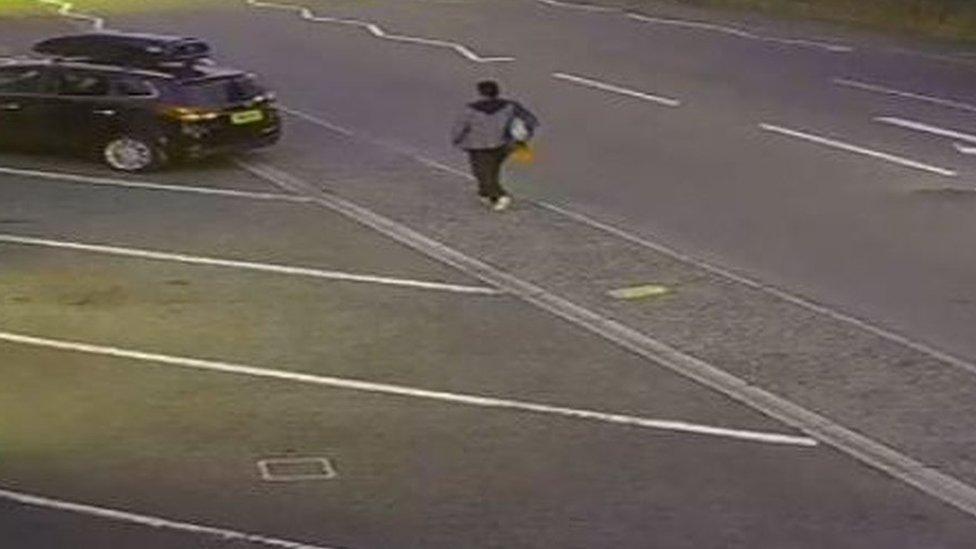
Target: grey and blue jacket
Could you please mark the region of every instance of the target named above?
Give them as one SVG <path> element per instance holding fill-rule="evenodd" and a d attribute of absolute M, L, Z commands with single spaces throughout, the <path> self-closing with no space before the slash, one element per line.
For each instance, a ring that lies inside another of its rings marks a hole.
<path fill-rule="evenodd" d="M 483 99 L 469 104 L 456 122 L 452 131 L 452 141 L 455 146 L 467 150 L 489 150 L 510 146 L 514 141 L 509 132 L 511 124 L 515 118 L 521 119 L 529 131 L 530 137 L 539 124 L 537 117 L 527 109 L 517 102 L 504 99 Z"/>

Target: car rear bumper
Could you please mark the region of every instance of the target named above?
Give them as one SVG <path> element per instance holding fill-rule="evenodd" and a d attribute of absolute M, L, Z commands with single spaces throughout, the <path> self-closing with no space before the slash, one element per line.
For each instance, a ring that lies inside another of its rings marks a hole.
<path fill-rule="evenodd" d="M 184 159 L 196 159 L 272 146 L 279 141 L 282 133 L 280 126 L 276 125 L 263 129 L 260 133 L 233 139 L 194 139 L 184 138 L 174 141 L 169 148 L 171 156 Z"/>

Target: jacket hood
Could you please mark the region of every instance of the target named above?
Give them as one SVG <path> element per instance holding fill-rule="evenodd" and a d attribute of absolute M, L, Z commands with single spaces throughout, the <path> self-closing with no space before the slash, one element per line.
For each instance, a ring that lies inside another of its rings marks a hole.
<path fill-rule="evenodd" d="M 496 98 L 494 99 L 484 99 L 469 104 L 470 108 L 491 115 L 505 108 L 509 103 L 508 101 Z"/>

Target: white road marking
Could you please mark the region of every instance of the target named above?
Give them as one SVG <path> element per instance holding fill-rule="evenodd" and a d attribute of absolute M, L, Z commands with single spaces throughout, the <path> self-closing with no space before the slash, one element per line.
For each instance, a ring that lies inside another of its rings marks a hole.
<path fill-rule="evenodd" d="M 667 286 L 653 284 L 648 285 L 634 286 L 614 289 L 607 291 L 607 295 L 616 299 L 633 300 L 644 299 L 650 297 L 660 297 L 672 292 Z"/>
<path fill-rule="evenodd" d="M 624 11 L 619 8 L 580 3 L 574 3 L 564 2 L 557 0 L 535 0 L 539 3 L 554 7 L 591 12 L 618 13 Z"/>
<path fill-rule="evenodd" d="M 434 160 L 429 159 L 411 152 L 410 151 L 409 156 L 420 163 L 436 169 L 450 173 L 469 180 L 475 180 L 475 177 L 469 173 Z"/>
<path fill-rule="evenodd" d="M 302 196 L 274 193 L 265 193 L 180 185 L 171 185 L 147 182 L 134 181 L 69 173 L 34 170 L 6 167 L 0 167 L 0 175 L 19 176 L 71 183 L 119 187 L 136 189 L 198 194 L 258 200 L 291 202 L 298 203 L 310 203 L 310 198 Z"/>
<path fill-rule="evenodd" d="M 509 291 L 523 300 L 604 338 L 636 354 L 796 428 L 818 440 L 834 447 L 859 461 L 877 469 L 971 515 L 976 517 L 976 488 L 926 465 L 883 444 L 849 429 L 825 417 L 775 395 L 706 362 L 686 354 L 641 332 L 566 300 L 539 287 L 448 247 L 405 226 L 349 201 L 317 191 L 314 186 L 270 166 L 244 165 L 243 167 L 292 192 L 302 192 L 314 197 L 321 206 L 349 217 L 429 256 Z M 830 314 L 831 310 L 810 304 L 814 310 Z M 780 292 L 779 296 L 787 300 L 799 299 Z M 935 350 L 935 357 L 948 356 Z M 957 359 L 954 364 L 969 364 Z M 976 367 L 969 365 L 970 371 L 976 372 Z"/>
<path fill-rule="evenodd" d="M 0 489 L 0 498 L 9 501 L 24 505 L 80 514 L 113 521 L 139 525 L 161 530 L 169 530 L 201 535 L 213 538 L 220 541 L 239 541 L 271 547 L 290 549 L 332 549 L 327 547 L 248 533 L 139 514 L 103 507 L 66 501 L 4 489 Z"/>
<path fill-rule="evenodd" d="M 958 143 L 954 143 L 955 148 L 959 153 L 969 155 L 976 155 L 976 147 L 972 146 L 968 146 Z"/>
<path fill-rule="evenodd" d="M 505 292 L 490 287 L 458 285 L 453 284 L 331 271 L 310 268 L 205 257 L 149 250 L 47 239 L 6 234 L 0 234 L 0 243 L 54 248 L 144 259 L 199 265 L 214 266 L 340 281 L 366 283 L 467 294 L 490 295 L 499 295 Z"/>
<path fill-rule="evenodd" d="M 552 74 L 554 78 L 601 90 L 619 94 L 671 107 L 679 107 L 682 103 L 677 100 L 665 97 L 650 94 L 625 88 L 615 85 L 571 74 L 561 72 L 557 72 Z"/>
<path fill-rule="evenodd" d="M 713 31 L 753 40 L 816 48 L 839 53 L 847 53 L 853 51 L 853 47 L 813 40 L 774 37 L 761 35 L 734 27 L 697 21 L 655 17 L 629 12 L 620 8 L 600 6 L 589 4 L 564 2 L 557 0 L 536 0 L 536 2 L 555 7 L 592 12 L 624 14 L 630 19 L 646 23 L 667 25 Z"/>
<path fill-rule="evenodd" d="M 628 13 L 627 17 L 633 20 L 647 23 L 692 28 L 717 32 L 747 39 L 791 45 L 811 47 L 838 53 L 847 53 L 853 51 L 853 47 L 811 40 L 783 38 L 760 35 L 753 32 L 734 27 L 703 22 L 666 18 L 652 17 L 634 13 Z"/>
<path fill-rule="evenodd" d="M 976 374 L 976 364 L 972 363 L 919 342 L 877 326 L 869 322 L 813 302 L 780 289 L 746 277 L 674 249 L 665 245 L 637 235 L 591 217 L 545 201 L 535 200 L 535 204 L 580 223 L 615 236 L 645 248 L 661 253 L 681 262 L 701 269 L 813 312 L 850 325 L 887 340 L 899 344 L 957 368 Z M 473 179 L 470 174 L 409 152 L 410 157 L 429 166 L 469 179 Z M 357 136 L 352 130 L 345 130 L 358 139 L 380 146 L 390 146 L 378 141 Z M 293 192 L 301 192 L 301 189 L 289 189 Z"/>
<path fill-rule="evenodd" d="M 861 90 L 918 100 L 951 108 L 971 112 L 976 112 L 976 105 L 954 100 L 894 89 L 874 84 L 866 83 L 854 80 L 840 78 L 836 78 L 832 81 L 838 85 Z"/>
<path fill-rule="evenodd" d="M 604 412 L 477 395 L 430 390 L 406 386 L 256 367 L 232 363 L 147 352 L 4 332 L 0 332 L 0 340 L 23 345 L 114 357 L 187 368 L 302 383 L 371 393 L 423 399 L 485 408 L 513 410 L 580 420 L 585 420 L 650 429 L 710 436 L 755 442 L 812 447 L 817 445 L 817 441 L 808 437 L 756 431 L 725 428 L 679 421 L 655 419 L 629 415 Z"/>
<path fill-rule="evenodd" d="M 873 120 L 886 124 L 892 125 L 903 128 L 955 139 L 966 142 L 976 144 L 976 135 L 969 134 L 962 132 L 943 128 L 921 122 L 895 117 L 877 117 Z"/>
<path fill-rule="evenodd" d="M 952 170 L 934 166 L 886 153 L 877 151 L 835 140 L 770 124 L 763 123 L 759 125 L 764 130 L 847 151 L 862 155 L 880 159 L 900 165 L 949 177 L 954 177 L 958 174 Z"/>
<path fill-rule="evenodd" d="M 353 132 L 340 126 L 333 124 L 318 117 L 299 111 L 295 110 L 283 105 L 278 104 L 278 109 L 283 112 L 312 123 L 323 127 L 347 137 L 353 137 Z"/>
<path fill-rule="evenodd" d="M 74 7 L 72 3 L 59 0 L 37 0 L 41 3 L 56 6 L 60 9 L 56 10 L 58 14 L 65 17 L 83 20 L 90 23 L 94 30 L 99 31 L 107 30 L 105 26 L 105 21 L 101 18 L 73 11 Z"/>
<path fill-rule="evenodd" d="M 260 1 L 262 0 L 245 0 L 246 4 L 254 7 L 276 9 L 296 12 L 302 19 L 314 22 L 353 26 L 363 28 L 377 38 L 394 41 L 419 44 L 429 46 L 450 49 L 467 59 L 474 62 L 483 64 L 514 61 L 514 57 L 482 57 L 468 47 L 458 43 L 442 40 L 391 34 L 377 24 L 367 21 L 321 16 L 316 15 L 312 10 L 304 6 Z"/>

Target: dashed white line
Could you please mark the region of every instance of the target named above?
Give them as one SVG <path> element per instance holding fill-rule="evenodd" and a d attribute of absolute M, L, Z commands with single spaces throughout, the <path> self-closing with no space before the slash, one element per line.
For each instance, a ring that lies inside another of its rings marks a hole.
<path fill-rule="evenodd" d="M 875 84 L 867 83 L 849 79 L 841 78 L 836 78 L 832 81 L 838 85 L 855 89 L 889 95 L 913 99 L 963 111 L 976 112 L 976 105 L 971 104 L 951 99 L 937 97 L 914 92 L 899 90 Z"/>
<path fill-rule="evenodd" d="M 279 201 L 299 203 L 307 203 L 311 201 L 307 197 L 277 193 L 265 193 L 183 185 L 172 185 L 140 181 L 136 181 L 60 172 L 55 172 L 7 167 L 0 167 L 0 175 L 16 176 L 42 179 L 66 183 L 128 188 L 147 190 L 197 194 L 236 198 L 271 201 Z"/>
<path fill-rule="evenodd" d="M 482 286 L 471 286 L 379 276 L 358 274 L 302 267 L 205 257 L 142 249 L 48 239 L 7 234 L 0 234 L 0 243 L 55 248 L 68 250 L 170 262 L 231 268 L 340 281 L 376 284 L 466 294 L 489 295 L 499 295 L 504 293 L 498 289 Z"/>
<path fill-rule="evenodd" d="M 487 57 L 479 55 L 465 45 L 449 41 L 395 34 L 391 34 L 377 24 L 373 22 L 316 15 L 312 10 L 304 6 L 261 1 L 262 0 L 245 0 L 246 4 L 254 7 L 276 9 L 296 12 L 302 19 L 314 22 L 353 26 L 365 29 L 374 36 L 382 39 L 407 43 L 412 43 L 435 47 L 450 49 L 467 59 L 474 62 L 482 64 L 514 61 L 514 57 L 505 57 L 501 56 Z"/>
<path fill-rule="evenodd" d="M 654 17 L 633 13 L 628 13 L 627 17 L 633 20 L 648 23 L 675 26 L 713 31 L 743 38 L 755 39 L 757 36 L 750 32 L 737 28 L 728 26 L 709 23 L 676 19 Z"/>
<path fill-rule="evenodd" d="M 678 107 L 682 104 L 679 100 L 650 94 L 626 88 L 616 85 L 576 75 L 561 72 L 557 72 L 552 74 L 554 78 L 601 90 L 623 95 L 671 107 Z"/>
<path fill-rule="evenodd" d="M 976 147 L 972 146 L 968 146 L 958 143 L 954 143 L 954 147 L 959 153 L 967 155 L 976 155 Z"/>
<path fill-rule="evenodd" d="M 86 504 L 73 502 L 4 489 L 0 489 L 0 499 L 14 502 L 19 504 L 90 516 L 113 521 L 139 525 L 161 530 L 169 530 L 201 535 L 223 541 L 238 541 L 285 549 L 334 549 L 328 547 L 287 540 L 255 534 L 179 521 Z"/>
<path fill-rule="evenodd" d="M 558 0 L 535 0 L 536 2 L 547 5 L 566 9 L 599 13 L 607 13 L 624 14 L 627 18 L 644 23 L 667 25 L 711 31 L 753 40 L 816 48 L 838 53 L 847 53 L 853 51 L 854 47 L 814 40 L 787 38 L 760 35 L 753 32 L 730 26 L 689 20 L 656 17 L 630 12 L 620 8 L 593 5 L 584 3 L 566 2 Z"/>
<path fill-rule="evenodd" d="M 848 53 L 855 49 L 849 46 L 811 40 L 784 38 L 760 35 L 753 32 L 734 27 L 703 22 L 677 19 L 654 17 L 628 12 L 627 17 L 633 20 L 645 23 L 675 26 L 717 32 L 747 39 L 823 49 L 834 53 Z"/>
<path fill-rule="evenodd" d="M 757 431 L 734 429 L 670 420 L 655 419 L 623 414 L 612 413 L 461 393 L 430 390 L 399 385 L 371 382 L 353 379 L 271 369 L 217 361 L 138 351 L 113 347 L 39 337 L 0 331 L 0 340 L 18 344 L 130 359 L 145 362 L 188 368 L 310 384 L 371 393 L 423 399 L 486 408 L 503 409 L 650 429 L 734 439 L 762 443 L 810 447 L 817 446 L 817 441 L 809 437 Z"/>
<path fill-rule="evenodd" d="M 763 123 L 758 126 L 764 130 L 804 140 L 826 146 L 850 152 L 883 160 L 900 165 L 948 177 L 954 177 L 958 174 L 955 171 L 931 165 L 894 155 L 869 149 L 855 145 L 776 125 Z"/>
<path fill-rule="evenodd" d="M 619 13 L 623 11 L 619 8 L 572 2 L 564 2 L 557 0 L 535 0 L 539 3 L 554 7 L 591 12 L 614 13 Z"/>
<path fill-rule="evenodd" d="M 958 140 L 976 144 L 976 135 L 965 133 L 960 131 L 943 128 L 922 122 L 895 117 L 877 117 L 873 120 L 886 124 L 939 136 L 952 138 Z"/>

